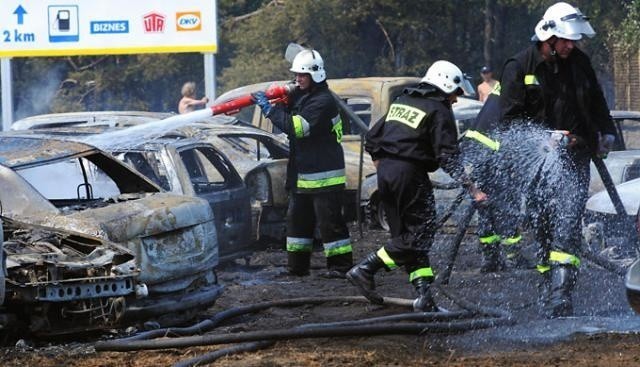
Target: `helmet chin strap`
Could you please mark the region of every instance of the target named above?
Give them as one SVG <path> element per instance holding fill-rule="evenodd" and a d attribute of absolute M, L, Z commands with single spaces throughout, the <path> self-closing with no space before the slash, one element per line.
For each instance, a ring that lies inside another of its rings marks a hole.
<path fill-rule="evenodd" d="M 550 60 L 553 66 L 553 71 L 554 73 L 558 73 L 557 52 L 555 45 L 557 41 L 557 40 L 556 36 L 552 37 L 553 41 L 552 43 L 550 38 L 547 42 L 551 50 L 549 54 L 550 56 Z"/>

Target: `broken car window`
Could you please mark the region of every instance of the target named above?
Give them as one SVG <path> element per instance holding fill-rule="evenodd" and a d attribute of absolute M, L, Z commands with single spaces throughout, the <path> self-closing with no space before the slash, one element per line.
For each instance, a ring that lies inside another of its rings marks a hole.
<path fill-rule="evenodd" d="M 91 162 L 83 158 L 75 158 L 64 161 L 60 161 L 49 164 L 17 170 L 17 173 L 27 181 L 38 191 L 49 200 L 73 200 L 102 199 L 119 195 L 120 191 L 114 181 L 98 167 Z"/>
<path fill-rule="evenodd" d="M 196 193 L 205 193 L 223 190 L 238 184 L 233 178 L 230 167 L 225 161 L 222 156 L 212 149 L 203 147 L 200 147 L 192 149 L 188 149 L 180 152 L 180 156 L 188 172 L 190 180 Z"/>

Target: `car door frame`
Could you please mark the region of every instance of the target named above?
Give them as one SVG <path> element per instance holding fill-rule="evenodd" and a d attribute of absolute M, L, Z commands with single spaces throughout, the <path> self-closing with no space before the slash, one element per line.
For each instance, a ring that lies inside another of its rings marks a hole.
<path fill-rule="evenodd" d="M 171 147 L 172 151 L 168 154 L 171 158 L 184 194 L 200 197 L 208 201 L 214 213 L 221 262 L 233 258 L 247 256 L 251 251 L 251 220 L 250 197 L 249 191 L 244 181 L 238 173 L 230 160 L 221 152 L 212 145 L 207 143 L 190 143 L 186 144 L 179 144 Z M 199 193 L 195 190 L 187 168 L 180 153 L 194 149 L 211 149 L 221 160 L 228 169 L 227 173 L 220 172 L 232 186 L 211 192 Z"/>

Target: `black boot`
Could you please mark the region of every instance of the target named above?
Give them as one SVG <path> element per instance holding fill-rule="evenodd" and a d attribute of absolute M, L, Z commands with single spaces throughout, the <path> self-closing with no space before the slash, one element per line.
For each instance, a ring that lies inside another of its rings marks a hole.
<path fill-rule="evenodd" d="M 346 277 L 352 284 L 356 286 L 365 297 L 371 302 L 377 304 L 383 304 L 383 297 L 378 294 L 375 290 L 374 274 L 380 269 L 384 267 L 384 262 L 379 258 L 375 252 L 372 252 L 362 261 L 347 272 Z"/>
<path fill-rule="evenodd" d="M 430 289 L 430 281 L 424 277 L 420 277 L 413 280 L 412 283 L 414 286 L 418 295 L 418 297 L 414 300 L 413 304 L 413 308 L 415 312 L 437 312 L 438 308 L 433 300 Z"/>
<path fill-rule="evenodd" d="M 545 315 L 549 318 L 555 318 L 569 316 L 573 315 L 572 293 L 577 279 L 578 269 L 572 265 L 553 265 L 550 271 L 550 288 L 549 297 L 545 306 Z"/>
<path fill-rule="evenodd" d="M 352 252 L 327 257 L 327 271 L 320 274 L 321 277 L 328 278 L 340 278 L 344 279 L 347 272 L 353 267 L 353 263 Z"/>
<path fill-rule="evenodd" d="M 480 269 L 480 273 L 485 273 L 498 272 L 504 270 L 504 264 L 500 255 L 500 250 L 498 244 L 481 244 L 482 257 L 482 261 Z"/>
<path fill-rule="evenodd" d="M 303 251 L 298 251 L 294 252 L 288 251 L 288 271 L 290 275 L 300 276 L 304 276 L 309 275 L 310 264 L 311 252 Z"/>

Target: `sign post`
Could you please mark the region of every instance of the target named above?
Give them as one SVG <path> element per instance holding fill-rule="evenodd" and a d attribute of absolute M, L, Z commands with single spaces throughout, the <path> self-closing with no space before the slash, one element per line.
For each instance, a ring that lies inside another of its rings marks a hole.
<path fill-rule="evenodd" d="M 5 80 L 10 80 L 10 64 L 8 58 L 25 57 L 96 55 L 199 52 L 212 55 L 209 65 L 213 65 L 213 55 L 217 50 L 217 17 L 215 0 L 81 0 L 2 0 L 0 4 L 0 19 L 6 19 L 0 26 L 2 68 L 3 128 L 10 126 L 12 118 L 4 112 L 10 107 L 3 101 L 12 97 L 5 89 Z M 205 75 L 208 68 L 205 56 Z"/>

